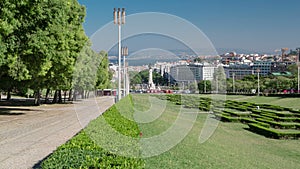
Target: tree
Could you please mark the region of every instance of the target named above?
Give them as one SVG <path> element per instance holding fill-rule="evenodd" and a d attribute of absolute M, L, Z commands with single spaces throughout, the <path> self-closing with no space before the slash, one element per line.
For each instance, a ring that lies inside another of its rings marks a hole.
<path fill-rule="evenodd" d="M 47 1 L 41 0 L 24 0 L 20 1 L 8 0 L 2 0 L 0 4 L 1 9 L 0 14 L 0 27 L 1 31 L 0 40 L 0 44 L 4 44 L 5 48 L 0 50 L 0 65 L 1 72 L 0 76 L 7 76 L 18 82 L 23 81 L 29 81 L 29 87 L 35 89 L 36 97 L 36 104 L 39 104 L 40 90 L 45 87 L 56 89 L 71 88 L 71 79 L 77 55 L 88 40 L 83 30 L 82 24 L 84 20 L 85 10 L 76 0 L 68 0 L 64 1 L 56 0 Z"/>
<path fill-rule="evenodd" d="M 233 92 L 233 80 L 231 79 L 227 79 L 226 82 L 227 92 Z"/>
<path fill-rule="evenodd" d="M 218 66 L 215 71 L 213 77 L 214 77 L 212 83 L 212 90 L 218 92 L 218 93 L 222 93 L 226 92 L 226 76 L 224 70 L 222 66 Z"/>
<path fill-rule="evenodd" d="M 144 70 L 142 71 L 137 73 L 136 75 L 132 76 L 131 75 L 131 80 L 130 80 L 132 85 L 137 84 L 147 84 L 149 79 L 148 80 L 149 76 L 149 70 Z"/>
<path fill-rule="evenodd" d="M 212 86 L 211 81 L 207 80 L 202 80 L 204 81 L 200 81 L 198 84 L 198 89 L 200 93 L 205 93 L 206 91 L 206 93 L 211 91 L 212 90 Z"/>
<path fill-rule="evenodd" d="M 298 68 L 296 64 L 292 64 L 288 66 L 287 69 L 287 70 L 293 74 L 293 76 L 297 76 L 298 70 Z"/>
<path fill-rule="evenodd" d="M 9 93 L 17 84 L 15 81 L 19 82 L 22 80 L 26 80 L 30 78 L 28 71 L 24 62 L 20 56 L 22 53 L 22 49 L 23 43 L 22 39 L 25 35 L 21 33 L 21 27 L 23 23 L 22 10 L 24 8 L 26 8 L 27 1 L 2 0 L 0 3 L 0 47 L 0 68 L 1 88 L 5 90 Z M 8 99 L 11 97 L 8 93 Z"/>
<path fill-rule="evenodd" d="M 74 91 L 75 100 L 76 98 L 76 93 L 80 93 L 80 94 L 82 98 L 86 98 L 88 92 L 96 89 L 97 77 L 98 66 L 100 65 L 101 59 L 96 52 L 93 51 L 90 47 L 91 46 L 85 46 L 83 50 L 81 52 L 77 60 L 75 67 L 72 84 Z"/>
<path fill-rule="evenodd" d="M 134 71 L 130 71 L 129 73 L 129 77 L 131 77 L 130 80 L 130 84 L 132 85 L 141 84 L 142 82 L 141 76 L 140 76 L 139 72 Z"/>
<path fill-rule="evenodd" d="M 97 75 L 96 88 L 99 89 L 105 89 L 109 87 L 109 84 L 112 77 L 112 72 L 109 71 L 109 64 L 108 55 L 105 51 L 101 51 L 98 55 L 99 58 L 100 56 L 100 64 L 98 68 Z"/>

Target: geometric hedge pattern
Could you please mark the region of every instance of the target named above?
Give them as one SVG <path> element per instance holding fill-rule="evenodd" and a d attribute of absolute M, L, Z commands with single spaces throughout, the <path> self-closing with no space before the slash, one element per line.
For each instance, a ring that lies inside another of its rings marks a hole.
<path fill-rule="evenodd" d="M 264 136 L 269 138 L 280 139 L 300 139 L 300 111 L 295 109 L 289 108 L 273 105 L 263 104 L 259 104 L 247 102 L 242 102 L 230 100 L 226 100 L 225 103 L 220 101 L 213 101 L 209 98 L 204 98 L 190 97 L 181 98 L 185 95 L 156 95 L 156 97 L 164 100 L 168 100 L 173 103 L 179 105 L 183 105 L 187 108 L 198 108 L 202 111 L 212 111 L 216 118 L 224 122 L 235 122 L 247 124 L 249 127 L 248 129 L 253 132 Z"/>

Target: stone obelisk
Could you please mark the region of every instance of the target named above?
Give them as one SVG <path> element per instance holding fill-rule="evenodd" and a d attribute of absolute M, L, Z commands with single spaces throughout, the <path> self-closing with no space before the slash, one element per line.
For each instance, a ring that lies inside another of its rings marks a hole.
<path fill-rule="evenodd" d="M 149 69 L 149 75 L 148 88 L 151 90 L 157 89 L 155 87 L 155 84 L 153 82 L 153 71 L 151 67 Z"/>

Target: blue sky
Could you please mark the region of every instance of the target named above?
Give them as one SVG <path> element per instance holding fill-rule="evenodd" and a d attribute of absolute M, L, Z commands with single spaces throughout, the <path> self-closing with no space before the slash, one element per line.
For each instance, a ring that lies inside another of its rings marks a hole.
<path fill-rule="evenodd" d="M 143 12 L 160 12 L 175 15 L 187 20 L 195 25 L 206 34 L 216 48 L 243 49 L 251 51 L 264 52 L 271 52 L 282 47 L 286 47 L 293 49 L 300 46 L 300 0 L 209 0 L 100 0 L 79 0 L 79 3 L 87 7 L 87 12 L 86 21 L 84 27 L 88 36 L 90 36 L 100 28 L 113 20 L 112 13 L 114 7 L 125 7 L 128 15 Z"/>

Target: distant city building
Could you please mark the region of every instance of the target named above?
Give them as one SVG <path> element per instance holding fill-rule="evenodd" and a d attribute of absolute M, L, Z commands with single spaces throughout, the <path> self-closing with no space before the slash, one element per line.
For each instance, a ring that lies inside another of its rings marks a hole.
<path fill-rule="evenodd" d="M 272 62 L 271 71 L 273 73 L 284 72 L 288 71 L 288 66 L 292 65 L 293 64 L 297 64 L 294 62 Z"/>
<path fill-rule="evenodd" d="M 170 69 L 170 75 L 173 80 L 171 83 L 177 83 L 179 84 L 184 83 L 188 84 L 192 82 L 204 80 L 211 80 L 213 79 L 213 75 L 215 71 L 216 67 L 212 66 L 213 65 L 197 64 L 191 64 L 189 65 L 180 65 L 172 66 Z"/>
<path fill-rule="evenodd" d="M 199 79 L 201 80 L 213 80 L 213 78 L 216 67 L 212 65 L 203 65 L 202 70 L 202 78 Z"/>
<path fill-rule="evenodd" d="M 242 64 L 244 65 L 232 65 L 224 66 L 224 70 L 226 75 L 226 78 L 233 78 L 233 75 L 235 79 L 242 79 L 246 76 L 251 75 L 253 75 L 255 72 L 250 65 Z"/>
<path fill-rule="evenodd" d="M 258 69 L 260 74 L 262 76 L 266 76 L 270 74 L 271 74 L 271 72 L 272 62 L 270 61 L 255 61 L 253 64 L 252 68 L 255 72 L 256 74 Z"/>

